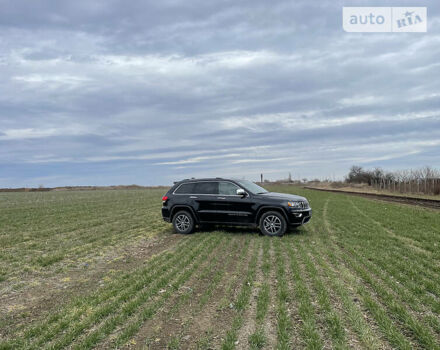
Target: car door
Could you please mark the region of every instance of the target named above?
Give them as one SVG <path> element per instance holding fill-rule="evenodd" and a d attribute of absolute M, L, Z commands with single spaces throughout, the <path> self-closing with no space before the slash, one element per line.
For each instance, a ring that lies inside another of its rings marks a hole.
<path fill-rule="evenodd" d="M 237 190 L 241 188 L 235 183 L 228 181 L 219 181 L 219 193 L 216 204 L 218 212 L 217 216 L 221 222 L 230 223 L 245 224 L 253 222 L 254 213 L 253 207 L 254 203 L 250 195 L 242 196 L 237 195 Z"/>
<path fill-rule="evenodd" d="M 216 205 L 218 194 L 218 182 L 214 181 L 201 181 L 194 183 L 194 187 L 190 196 L 189 199 L 195 203 L 194 207 L 198 215 L 201 222 L 217 222 L 218 220 L 217 209 Z"/>

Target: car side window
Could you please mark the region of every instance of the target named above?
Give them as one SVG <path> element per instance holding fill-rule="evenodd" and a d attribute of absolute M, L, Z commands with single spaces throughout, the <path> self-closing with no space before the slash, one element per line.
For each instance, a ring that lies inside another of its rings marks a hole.
<path fill-rule="evenodd" d="M 238 194 L 236 192 L 240 187 L 230 182 L 220 182 L 219 185 L 219 194 L 222 195 L 234 195 Z"/>
<path fill-rule="evenodd" d="M 179 194 L 193 194 L 194 192 L 194 187 L 195 183 L 187 183 L 180 185 L 174 192 L 174 193 Z"/>
<path fill-rule="evenodd" d="M 194 188 L 193 193 L 196 194 L 208 194 L 217 195 L 219 192 L 219 183 L 217 182 L 199 182 L 194 184 Z"/>

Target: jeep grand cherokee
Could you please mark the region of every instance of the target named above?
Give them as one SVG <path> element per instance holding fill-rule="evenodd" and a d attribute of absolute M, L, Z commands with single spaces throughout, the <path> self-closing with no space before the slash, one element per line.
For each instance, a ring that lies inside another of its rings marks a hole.
<path fill-rule="evenodd" d="M 258 227 L 263 234 L 271 236 L 280 236 L 284 234 L 288 226 L 299 226 L 306 223 L 310 220 L 312 211 L 306 198 L 296 195 L 270 192 L 250 181 L 219 178 L 212 179 L 189 179 L 178 182 L 163 196 L 162 216 L 165 221 L 172 222 L 176 232 L 185 234 L 193 232 L 196 225 L 208 223 L 237 226 L 241 225 Z"/>

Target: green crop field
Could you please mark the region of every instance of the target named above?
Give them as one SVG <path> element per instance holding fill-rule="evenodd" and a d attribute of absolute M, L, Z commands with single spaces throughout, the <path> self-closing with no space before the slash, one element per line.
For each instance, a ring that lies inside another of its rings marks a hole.
<path fill-rule="evenodd" d="M 280 238 L 263 237 L 254 229 L 232 228 L 214 228 L 186 236 L 174 234 L 171 225 L 162 221 L 160 211 L 163 189 L 25 193 L 0 193 L 0 349 L 41 348 L 56 349 L 125 348 L 166 349 L 393 349 L 440 349 L 440 211 L 376 201 L 342 194 L 311 191 L 289 186 L 273 186 L 270 190 L 304 195 L 310 200 L 314 213 L 310 223 Z"/>

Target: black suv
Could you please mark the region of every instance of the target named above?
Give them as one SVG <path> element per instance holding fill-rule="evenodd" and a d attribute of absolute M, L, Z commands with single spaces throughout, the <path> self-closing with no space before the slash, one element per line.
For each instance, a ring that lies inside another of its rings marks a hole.
<path fill-rule="evenodd" d="M 213 179 L 189 179 L 178 182 L 163 196 L 162 216 L 165 221 L 172 222 L 177 233 L 191 233 L 197 224 L 203 224 L 207 223 L 214 224 L 258 226 L 263 234 L 271 236 L 280 236 L 284 234 L 288 226 L 299 226 L 306 223 L 310 220 L 312 211 L 306 198 L 295 195 L 270 192 L 250 181 L 217 178 Z"/>

